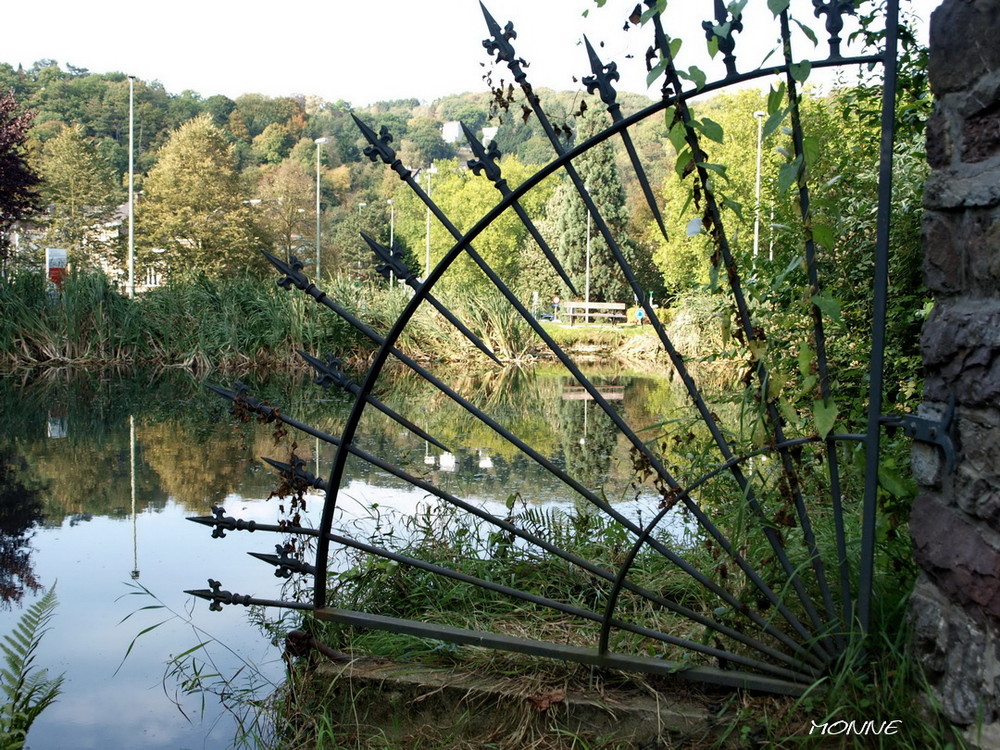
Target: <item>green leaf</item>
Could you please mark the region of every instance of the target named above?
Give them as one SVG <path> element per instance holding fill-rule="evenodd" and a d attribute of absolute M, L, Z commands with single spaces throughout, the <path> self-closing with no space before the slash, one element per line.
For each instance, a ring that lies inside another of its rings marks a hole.
<path fill-rule="evenodd" d="M 676 153 L 680 153 L 685 148 L 686 144 L 687 129 L 683 121 L 678 120 L 671 128 L 668 134 L 668 138 Z"/>
<path fill-rule="evenodd" d="M 800 21 L 793 17 L 791 20 L 798 25 L 798 26 L 815 47 L 818 45 L 818 40 L 816 35 L 811 28 L 805 25 Z"/>
<path fill-rule="evenodd" d="M 908 481 L 893 467 L 881 463 L 878 468 L 878 482 L 881 487 L 896 498 L 901 499 L 913 497 L 915 488 L 912 481 Z"/>
<path fill-rule="evenodd" d="M 708 138 L 718 143 L 723 143 L 724 133 L 722 126 L 716 122 L 706 117 L 701 120 L 699 130 Z"/>
<path fill-rule="evenodd" d="M 692 82 L 697 90 L 701 90 L 707 84 L 707 75 L 701 69 L 696 66 L 692 66 L 686 71 L 678 71 L 678 75 Z"/>
<path fill-rule="evenodd" d="M 828 249 L 832 249 L 835 241 L 835 235 L 833 229 L 829 225 L 822 223 L 815 223 L 812 227 L 812 236 L 814 242 Z"/>
<path fill-rule="evenodd" d="M 819 308 L 822 313 L 834 321 L 839 324 L 843 324 L 840 302 L 825 292 L 811 296 L 812 303 Z"/>
<path fill-rule="evenodd" d="M 667 66 L 667 60 L 662 58 L 661 58 L 657 64 L 651 69 L 647 75 L 646 82 L 647 87 L 652 85 L 664 72 Z"/>
<path fill-rule="evenodd" d="M 767 108 L 768 113 L 772 115 L 780 110 L 785 97 L 786 85 L 783 81 L 777 88 L 771 87 L 768 97 Z"/>
<path fill-rule="evenodd" d="M 811 71 L 811 63 L 807 60 L 790 65 L 789 70 L 790 74 L 795 81 L 802 83 L 807 80 Z"/>
<path fill-rule="evenodd" d="M 815 353 L 808 343 L 802 342 L 799 347 L 798 360 L 798 367 L 799 371 L 803 377 L 809 376 L 811 371 L 811 365 L 815 357 Z"/>
<path fill-rule="evenodd" d="M 768 0 L 767 4 L 773 15 L 775 17 L 779 16 L 783 12 L 787 10 L 791 0 Z"/>
<path fill-rule="evenodd" d="M 708 40 L 708 50 L 710 57 L 714 59 L 718 53 L 719 49 L 719 41 L 717 37 L 711 36 Z"/>
<path fill-rule="evenodd" d="M 787 193 L 790 187 L 797 181 L 802 164 L 802 156 L 800 155 L 794 160 L 780 166 L 778 178 L 778 188 L 779 194 L 783 195 Z"/>
<path fill-rule="evenodd" d="M 818 435 L 824 439 L 829 435 L 835 424 L 838 411 L 836 405 L 832 399 L 827 399 L 814 401 L 813 408 L 813 415 Z"/>
<path fill-rule="evenodd" d="M 806 136 L 803 140 L 803 151 L 805 155 L 806 164 L 816 164 L 822 150 L 822 145 L 818 136 Z"/>
<path fill-rule="evenodd" d="M 678 154 L 675 166 L 675 171 L 677 175 L 683 179 L 685 176 L 685 171 L 689 163 L 692 161 L 693 157 L 690 149 L 685 148 L 683 151 Z"/>
<path fill-rule="evenodd" d="M 767 138 L 777 130 L 787 115 L 789 110 L 779 108 L 768 117 L 762 129 L 762 138 Z"/>

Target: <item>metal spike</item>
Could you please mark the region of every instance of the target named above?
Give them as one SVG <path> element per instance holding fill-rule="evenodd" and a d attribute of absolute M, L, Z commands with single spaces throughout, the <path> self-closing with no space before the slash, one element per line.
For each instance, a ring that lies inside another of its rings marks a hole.
<path fill-rule="evenodd" d="M 612 119 L 616 123 L 620 122 L 623 118 L 617 98 L 617 93 L 611 83 L 620 79 L 615 62 L 606 65 L 601 61 L 588 38 L 583 36 L 594 76 L 583 77 L 582 81 L 591 95 L 598 89 Z M 651 186 L 628 130 L 622 128 L 620 135 L 630 159 L 635 174 L 651 211 L 664 239 L 667 239 L 667 232 Z"/>
<path fill-rule="evenodd" d="M 248 552 L 250 556 L 276 567 L 275 576 L 281 578 L 290 578 L 293 573 L 312 574 L 316 571 L 314 566 L 289 556 L 291 549 L 290 545 L 275 544 L 276 555 Z"/>
<path fill-rule="evenodd" d="M 834 59 L 842 57 L 840 46 L 841 40 L 840 34 L 844 26 L 843 14 L 856 15 L 856 9 L 854 0 L 813 0 L 814 13 L 817 18 L 823 14 L 827 16 L 825 27 L 829 34 L 830 58 Z"/>
<path fill-rule="evenodd" d="M 238 605 L 247 606 L 254 605 L 287 608 L 305 610 L 310 610 L 314 609 L 313 605 L 294 602 L 275 600 L 258 599 L 250 595 L 243 595 L 221 589 L 221 582 L 208 578 L 209 589 L 187 590 L 183 592 L 211 602 L 209 609 L 213 611 L 222 611 L 222 605 Z"/>
<path fill-rule="evenodd" d="M 467 162 L 468 167 L 477 175 L 485 174 L 505 199 L 512 191 L 503 176 L 498 162 L 500 153 L 493 140 L 487 149 L 464 123 L 460 123 L 466 138 L 476 158 Z M 552 250 L 519 202 L 514 201 L 511 205 L 517 215 L 543 253 L 550 264 L 574 295 L 578 295 L 577 290 Z"/>
<path fill-rule="evenodd" d="M 492 359 L 495 363 L 502 366 L 503 364 L 493 352 L 484 344 L 480 338 L 463 323 L 442 303 L 429 293 L 424 298 L 475 346 L 482 352 Z M 392 257 L 389 249 L 381 245 L 366 234 L 361 233 L 362 237 L 377 256 L 385 261 Z M 410 273 L 410 279 L 403 279 L 415 290 L 421 285 Z"/>
<path fill-rule="evenodd" d="M 716 24 L 709 21 L 702 22 L 702 26 L 706 33 L 706 37 L 710 42 L 713 38 L 718 40 L 718 49 L 723 53 L 727 74 L 731 77 L 737 75 L 734 52 L 736 43 L 734 33 L 743 31 L 742 14 L 731 15 L 723 0 L 714 0 Z M 730 23 L 728 33 L 722 34 L 716 29 Z"/>
<path fill-rule="evenodd" d="M 369 144 L 362 152 L 373 162 L 381 160 L 388 165 L 399 175 L 401 179 L 406 180 L 413 175 L 412 171 L 404 166 L 401 161 L 397 158 L 396 153 L 389 145 L 393 139 L 391 134 L 386 126 L 382 126 L 378 135 L 366 124 L 352 112 L 351 116 Z"/>

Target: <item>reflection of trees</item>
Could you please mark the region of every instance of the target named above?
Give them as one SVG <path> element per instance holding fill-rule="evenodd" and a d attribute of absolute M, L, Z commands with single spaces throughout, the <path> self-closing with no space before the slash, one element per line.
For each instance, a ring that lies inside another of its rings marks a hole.
<path fill-rule="evenodd" d="M 242 485 L 250 467 L 251 451 L 234 433 L 233 424 L 218 423 L 208 428 L 193 429 L 190 425 L 176 419 L 137 427 L 137 434 L 142 447 L 142 458 L 159 476 L 162 490 L 180 504 L 193 511 L 203 512 Z"/>
<path fill-rule="evenodd" d="M 24 458 L 6 449 L 0 448 L 0 604 L 6 608 L 21 600 L 26 590 L 38 591 L 41 587 L 31 567 L 29 533 L 42 518 L 42 505 L 41 488 L 31 486 L 22 477 L 28 467 Z"/>
<path fill-rule="evenodd" d="M 559 426 L 566 471 L 586 486 L 599 489 L 603 486 L 610 472 L 612 455 L 616 449 L 618 432 L 611 420 L 595 403 L 584 400 L 560 400 L 559 405 Z"/>

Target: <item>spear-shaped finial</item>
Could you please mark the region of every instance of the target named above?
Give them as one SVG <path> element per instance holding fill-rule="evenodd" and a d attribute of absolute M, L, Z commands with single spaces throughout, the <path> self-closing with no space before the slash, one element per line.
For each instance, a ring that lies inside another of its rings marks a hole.
<path fill-rule="evenodd" d="M 813 0 L 814 13 L 818 18 L 824 13 L 827 17 L 825 27 L 830 36 L 829 41 L 831 58 L 837 58 L 841 57 L 840 45 L 841 41 L 840 33 L 844 26 L 843 14 L 856 15 L 856 8 L 853 0 Z"/>
<path fill-rule="evenodd" d="M 609 109 L 619 107 L 617 100 L 617 93 L 611 82 L 620 80 L 620 75 L 617 70 L 617 63 L 611 62 L 604 66 L 585 34 L 584 39 L 593 75 L 582 78 L 583 85 L 587 88 L 588 92 L 592 94 L 596 91 L 600 91 L 600 97 Z"/>
<path fill-rule="evenodd" d="M 716 24 L 710 21 L 703 22 L 702 26 L 706 33 L 706 38 L 710 41 L 717 40 L 718 48 L 723 54 L 728 76 L 735 76 L 737 72 L 735 64 L 736 59 L 734 53 L 736 43 L 734 33 L 743 31 L 742 13 L 731 14 L 723 0 L 714 0 Z"/>
<path fill-rule="evenodd" d="M 508 22 L 503 30 L 481 1 L 480 4 L 481 8 L 484 15 L 491 38 L 483 41 L 483 45 L 489 54 L 496 55 L 497 61 L 506 63 L 514 75 L 514 79 L 520 84 L 524 83 L 526 75 L 521 66 L 526 65 L 526 61 L 516 56 L 511 40 L 516 39 L 517 35 L 512 22 Z"/>
<path fill-rule="evenodd" d="M 379 160 L 388 165 L 399 175 L 402 180 L 407 180 L 413 173 L 401 163 L 390 144 L 393 138 L 388 128 L 383 125 L 376 136 L 374 130 L 352 113 L 352 118 L 369 144 L 363 150 L 364 155 L 374 162 Z"/>

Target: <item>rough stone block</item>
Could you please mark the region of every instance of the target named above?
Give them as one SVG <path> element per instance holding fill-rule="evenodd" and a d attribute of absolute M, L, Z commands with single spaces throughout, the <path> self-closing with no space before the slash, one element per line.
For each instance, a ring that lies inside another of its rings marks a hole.
<path fill-rule="evenodd" d="M 942 294 L 952 294 L 965 289 L 965 258 L 961 245 L 956 236 L 959 220 L 954 214 L 936 211 L 927 211 L 923 220 L 924 270 L 925 282 L 930 290 Z"/>
<path fill-rule="evenodd" d="M 995 30 L 1000 22 L 1000 5 L 994 0 L 946 0 L 931 15 L 929 67 L 932 89 L 937 96 L 965 88 L 973 81 L 988 72 L 1000 69 L 1000 45 L 996 44 Z"/>
<path fill-rule="evenodd" d="M 969 617 L 966 612 L 946 599 L 928 579 L 922 578 L 916 585 L 911 602 L 911 622 L 914 628 L 914 651 L 924 665 L 932 690 L 946 717 L 957 725 L 993 724 L 997 718 L 997 693 L 995 687 L 1000 674 L 1000 664 L 996 656 L 996 633 L 994 628 L 982 626 Z"/>
<path fill-rule="evenodd" d="M 965 607 L 971 617 L 981 622 L 1000 622 L 1000 551 L 983 536 L 983 530 L 978 527 L 961 511 L 947 507 L 941 497 L 928 493 L 921 493 L 914 502 L 911 514 L 910 527 L 917 562 L 946 598 Z"/>

